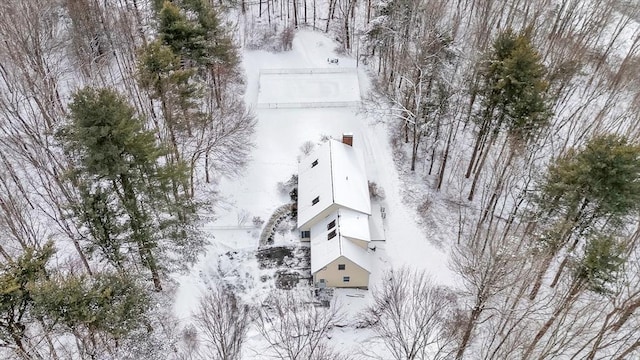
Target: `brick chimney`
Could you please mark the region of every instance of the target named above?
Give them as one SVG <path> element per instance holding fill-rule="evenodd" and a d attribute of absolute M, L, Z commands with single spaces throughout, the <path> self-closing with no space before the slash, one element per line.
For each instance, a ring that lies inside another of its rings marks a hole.
<path fill-rule="evenodd" d="M 347 145 L 352 146 L 353 144 L 353 134 L 351 133 L 343 133 L 342 140 L 343 143 Z"/>

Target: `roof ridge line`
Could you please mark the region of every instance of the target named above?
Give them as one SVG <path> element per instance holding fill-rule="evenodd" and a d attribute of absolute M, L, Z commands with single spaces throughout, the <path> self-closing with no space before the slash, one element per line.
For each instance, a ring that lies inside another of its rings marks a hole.
<path fill-rule="evenodd" d="M 334 186 L 335 182 L 333 168 L 333 157 L 332 142 L 330 138 L 329 143 L 329 161 L 330 169 L 331 185 L 331 189 L 332 203 L 334 204 L 336 203 L 335 198 L 335 193 Z"/>

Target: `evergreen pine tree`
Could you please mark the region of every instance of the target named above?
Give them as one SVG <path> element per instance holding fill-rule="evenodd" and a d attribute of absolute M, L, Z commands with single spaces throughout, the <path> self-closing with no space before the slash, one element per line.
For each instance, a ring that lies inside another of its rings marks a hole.
<path fill-rule="evenodd" d="M 511 30 L 507 30 L 498 36 L 494 43 L 489 59 L 483 67 L 480 73 L 482 80 L 479 95 L 482 100 L 482 109 L 480 114 L 481 126 L 487 127 L 486 131 L 491 130 L 498 132 L 505 126 L 510 134 L 524 140 L 541 128 L 547 125 L 550 114 L 543 95 L 549 86 L 544 79 L 545 69 L 537 52 L 531 44 L 530 38 L 526 33 L 516 34 Z"/>
<path fill-rule="evenodd" d="M 185 60 L 191 60 L 195 61 L 205 54 L 206 50 L 206 46 L 204 36 L 204 30 L 196 23 L 188 19 L 186 15 L 182 13 L 180 8 L 174 3 L 169 1 L 165 1 L 159 15 L 159 27 L 158 31 L 163 43 L 171 48 L 171 50 Z"/>
<path fill-rule="evenodd" d="M 585 246 L 584 255 L 575 263 L 575 275 L 576 281 L 583 283 L 588 289 L 597 293 L 603 294 L 610 293 L 611 285 L 615 281 L 624 262 L 622 255 L 624 251 L 624 247 L 613 236 L 607 235 L 597 235 L 590 238 Z"/>
<path fill-rule="evenodd" d="M 85 244 L 85 249 L 91 257 L 99 259 L 104 259 L 119 271 L 124 271 L 126 260 L 126 254 L 123 249 L 126 244 L 124 237 L 125 228 L 119 219 L 123 214 L 117 207 L 113 206 L 114 196 L 104 189 L 97 187 L 91 191 L 87 187 L 85 183 L 79 181 L 80 202 L 73 207 L 74 214 L 77 214 L 80 223 L 85 224 L 88 231 L 88 238 L 92 240 Z"/>
<path fill-rule="evenodd" d="M 46 264 L 54 253 L 53 243 L 49 242 L 40 249 L 28 248 L 14 262 L 0 265 L 0 344 L 10 344 L 19 356 L 30 358 L 31 351 L 25 343 L 29 322 L 32 321 L 31 312 L 34 303 L 33 294 L 33 289 L 37 287 L 39 283 L 45 280 L 47 276 Z"/>
<path fill-rule="evenodd" d="M 541 188 L 541 195 L 537 203 L 545 211 L 552 215 L 570 216 L 575 214 L 583 217 L 581 224 L 590 225 L 584 221 L 590 218 L 592 222 L 605 217 L 616 224 L 625 216 L 640 208 L 640 146 L 630 143 L 626 138 L 615 135 L 596 136 L 588 142 L 583 149 L 571 149 L 549 167 L 547 176 Z"/>
<path fill-rule="evenodd" d="M 230 81 L 238 78 L 238 54 L 227 26 L 220 20 L 218 15 L 211 5 L 202 0 L 184 0 L 176 3 L 165 1 L 162 9 L 159 14 L 159 32 L 162 43 L 170 47 L 174 54 L 178 55 L 187 67 L 195 66 L 202 70 L 199 73 L 207 83 L 211 84 L 213 95 L 218 107 L 222 106 L 222 101 L 225 88 Z"/>
<path fill-rule="evenodd" d="M 202 241 L 195 236 L 192 223 L 195 215 L 195 208 L 186 195 L 178 189 L 176 184 L 185 184 L 189 170 L 180 163 L 172 164 L 161 164 L 160 158 L 164 151 L 156 143 L 153 133 L 145 130 L 142 120 L 135 116 L 134 110 L 123 97 L 111 90 L 86 88 L 76 92 L 70 105 L 70 122 L 58 134 L 68 154 L 75 162 L 74 176 L 78 178 L 84 190 L 82 213 L 76 214 L 98 237 L 91 240 L 97 245 L 109 241 L 110 246 L 101 246 L 103 251 L 114 251 L 104 258 L 114 261 L 121 258 L 118 248 L 119 244 L 127 244 L 129 249 L 135 249 L 142 265 L 149 270 L 156 290 L 161 290 L 160 274 L 162 267 L 168 265 L 164 260 L 159 264 L 158 257 L 165 259 L 168 252 L 188 254 L 191 261 L 202 246 Z M 124 215 L 115 227 L 115 214 Z M 100 209 L 106 206 L 110 209 Z"/>
<path fill-rule="evenodd" d="M 488 154 L 500 133 L 506 130 L 507 136 L 505 144 L 509 143 L 511 150 L 507 162 L 508 166 L 518 150 L 532 142 L 541 129 L 547 126 L 551 113 L 544 95 L 549 85 L 544 79 L 545 69 L 537 52 L 532 45 L 528 33 L 516 34 L 511 30 L 507 30 L 498 36 L 493 45 L 489 58 L 483 65 L 480 72 L 480 87 L 477 93 L 481 100 L 482 105 L 477 119 L 479 128 L 470 162 L 465 176 L 469 178 L 474 171 L 475 173 L 468 200 L 472 200 L 478 180 Z"/>
<path fill-rule="evenodd" d="M 537 207 L 535 221 L 540 227 L 537 244 L 542 246 L 542 251 L 545 255 L 544 263 L 531 293 L 530 298 L 535 297 L 541 284 L 542 278 L 554 257 L 565 247 L 570 254 L 582 242 L 600 233 L 618 234 L 620 227 L 629 216 L 640 210 L 640 146 L 629 143 L 626 138 L 615 135 L 603 135 L 592 138 L 582 149 L 571 149 L 563 156 L 550 165 L 546 176 L 534 201 Z M 562 261 L 551 285 L 556 285 L 569 259 L 565 257 Z"/>
<path fill-rule="evenodd" d="M 52 326 L 56 324 L 62 325 L 71 331 L 82 332 L 86 329 L 90 336 L 100 335 L 107 335 L 116 340 L 122 338 L 141 325 L 149 300 L 144 291 L 131 279 L 125 276 L 105 273 L 95 275 L 91 277 L 83 275 L 53 276 L 47 281 L 42 283 L 34 292 L 33 296 L 35 304 L 34 311 Z"/>
<path fill-rule="evenodd" d="M 507 130 L 512 139 L 525 144 L 541 129 L 547 126 L 550 115 L 549 106 L 544 97 L 548 84 L 544 79 L 545 69 L 537 52 L 532 46 L 529 38 L 525 35 L 520 35 L 515 38 L 514 47 L 507 58 L 503 60 L 503 66 L 496 86 L 500 89 L 501 97 L 500 110 L 505 112 Z"/>
<path fill-rule="evenodd" d="M 171 48 L 157 40 L 147 45 L 142 51 L 138 65 L 139 73 L 139 84 L 150 92 L 150 98 L 159 100 L 164 121 L 163 125 L 167 131 L 173 155 L 173 161 L 181 158 L 179 150 L 179 135 L 183 133 L 190 134 L 195 122 L 202 119 L 202 114 L 198 109 L 198 104 L 202 97 L 200 87 L 193 81 L 194 69 L 183 69 L 179 56 L 175 54 Z"/>

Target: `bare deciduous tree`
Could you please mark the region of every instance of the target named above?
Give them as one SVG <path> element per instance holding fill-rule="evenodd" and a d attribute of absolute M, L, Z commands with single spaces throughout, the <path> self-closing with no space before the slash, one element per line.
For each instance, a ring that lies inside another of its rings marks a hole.
<path fill-rule="evenodd" d="M 455 294 L 447 288 L 433 285 L 430 279 L 425 272 L 413 271 L 406 268 L 402 268 L 398 270 L 391 270 L 384 275 L 381 286 L 372 290 L 373 304 L 369 306 L 362 315 L 364 323 L 371 325 L 375 332 L 385 345 L 392 358 L 398 360 L 431 359 L 446 358 L 454 350 L 452 346 L 452 338 L 445 333 L 446 318 L 453 315 L 457 299 Z"/>
<path fill-rule="evenodd" d="M 468 296 L 470 309 L 466 323 L 463 327 L 462 335 L 455 358 L 461 360 L 474 335 L 477 325 L 481 323 L 485 312 L 496 299 L 501 297 L 508 290 L 518 285 L 520 280 L 518 276 L 521 272 L 515 270 L 521 269 L 526 265 L 524 255 L 519 253 L 519 245 L 512 242 L 510 237 L 503 236 L 499 228 L 480 231 L 486 234 L 470 242 L 457 245 L 452 252 L 451 267 L 462 278 L 465 289 L 464 295 Z"/>
<path fill-rule="evenodd" d="M 200 343 L 202 347 L 200 352 L 201 358 L 220 360 L 241 360 L 241 352 L 249 324 L 249 307 L 239 301 L 230 289 L 220 287 L 203 296 L 198 309 L 194 315 L 195 328 L 200 332 Z"/>
<path fill-rule="evenodd" d="M 256 323 L 258 331 L 270 345 L 270 351 L 272 356 L 279 359 L 294 360 L 311 360 L 340 359 L 344 357 L 328 346 L 325 341 L 328 333 L 339 321 L 343 319 L 343 315 L 339 308 L 334 304 L 329 308 L 317 307 L 309 296 L 303 293 L 291 291 L 274 292 L 265 300 L 256 315 Z"/>

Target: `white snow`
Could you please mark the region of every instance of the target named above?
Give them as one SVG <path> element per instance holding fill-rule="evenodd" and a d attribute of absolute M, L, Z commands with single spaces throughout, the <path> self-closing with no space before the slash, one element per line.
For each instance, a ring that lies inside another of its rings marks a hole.
<path fill-rule="evenodd" d="M 342 206 L 367 214 L 371 214 L 371 206 L 365 167 L 363 157 L 358 147 L 358 138 L 354 136 L 354 146 L 349 146 L 337 141 L 331 141 L 331 157 L 332 179 L 334 202 Z"/>
<path fill-rule="evenodd" d="M 371 260 L 367 250 L 353 243 L 353 240 L 370 241 L 368 215 L 348 209 L 338 209 L 314 225 L 311 229 L 311 273 L 314 274 L 325 266 L 343 256 L 357 264 L 371 273 Z M 329 239 L 328 235 L 335 230 L 335 237 Z M 329 229 L 328 225 L 335 220 L 335 225 Z"/>
<path fill-rule="evenodd" d="M 329 264 L 343 256 L 369 272 L 372 270 L 372 260 L 366 250 L 356 245 L 350 240 L 339 235 L 327 241 L 326 232 L 315 237 L 311 242 L 311 273 L 314 274 Z"/>
<path fill-rule="evenodd" d="M 303 228 L 310 227 L 308 223 L 319 216 L 320 214 L 334 204 L 330 142 L 327 142 L 300 162 L 298 169 L 298 227 Z"/>
<path fill-rule="evenodd" d="M 337 226 L 340 235 L 353 239 L 361 240 L 367 242 L 371 241 L 371 237 L 368 216 L 362 213 L 348 209 L 339 209 L 337 212 L 338 217 Z"/>
<path fill-rule="evenodd" d="M 363 156 L 359 150 L 353 147 L 334 140 L 330 140 L 300 162 L 298 185 L 298 226 L 305 229 L 313 225 L 314 219 L 333 204 L 358 211 L 367 214 L 371 214 L 371 208 Z"/>

